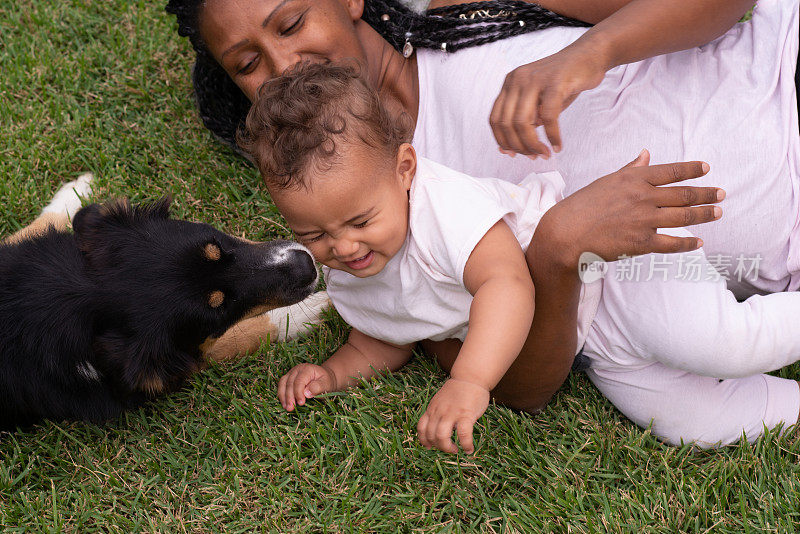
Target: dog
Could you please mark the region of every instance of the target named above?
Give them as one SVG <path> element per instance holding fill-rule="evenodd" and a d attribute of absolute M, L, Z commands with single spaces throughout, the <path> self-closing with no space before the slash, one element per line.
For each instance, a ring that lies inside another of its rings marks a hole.
<path fill-rule="evenodd" d="M 206 224 L 170 219 L 168 198 L 147 205 L 132 205 L 127 199 L 82 207 L 80 198 L 91 191 L 90 174 L 63 186 L 35 221 L 0 244 L 0 430 L 11 430 L 47 419 L 103 422 L 177 388 L 206 365 L 207 360 L 224 360 L 258 347 L 264 337 L 274 341 L 298 334 L 308 322 L 316 322 L 328 299 L 324 293 L 313 294 L 318 277 L 313 258 L 303 246 L 289 241 L 253 242 L 230 236 Z M 67 229 L 72 218 L 72 233 Z"/>

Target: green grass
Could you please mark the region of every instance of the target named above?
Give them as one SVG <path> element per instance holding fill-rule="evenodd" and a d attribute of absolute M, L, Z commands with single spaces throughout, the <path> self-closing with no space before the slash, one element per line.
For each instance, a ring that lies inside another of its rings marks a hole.
<path fill-rule="evenodd" d="M 405 370 L 348 393 L 331 395 L 287 415 L 274 397 L 278 377 L 297 362 L 320 361 L 341 342 L 347 330 L 334 315 L 306 340 L 269 348 L 235 363 L 217 366 L 197 377 L 185 390 L 102 427 L 84 424 L 47 423 L 26 432 L 0 435 L 0 526 L 9 531 L 129 532 L 236 531 L 389 531 L 700 532 L 800 531 L 800 441 L 795 433 L 711 452 L 665 447 L 617 413 L 583 376 L 573 376 L 544 414 L 533 417 L 492 406 L 478 425 L 478 450 L 474 456 L 451 456 L 423 449 L 415 443 L 415 425 L 425 403 L 444 377 L 428 359 L 416 358 Z M 119 0 L 0 0 L 0 230 L 5 236 L 30 222 L 60 184 L 89 169 L 100 177 L 98 199 L 124 195 L 140 201 L 172 193 L 177 216 L 210 222 L 223 230 L 258 240 L 286 234 L 276 210 L 260 189 L 256 173 L 212 140 L 201 126 L 191 105 L 189 50 L 158 2 Z M 796 367 L 787 376 L 800 377 Z"/>

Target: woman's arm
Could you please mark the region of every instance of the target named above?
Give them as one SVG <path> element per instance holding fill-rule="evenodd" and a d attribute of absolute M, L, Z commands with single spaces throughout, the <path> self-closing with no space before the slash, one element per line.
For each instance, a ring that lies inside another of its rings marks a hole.
<path fill-rule="evenodd" d="M 660 186 L 702 176 L 708 172 L 707 164 L 694 162 L 649 166 L 649 154 L 644 150 L 639 157 L 621 170 L 599 179 L 558 203 L 544 215 L 537 228 L 527 254 L 536 289 L 535 312 L 530 335 L 520 354 L 492 393 L 496 401 L 510 407 L 534 413 L 542 409 L 565 380 L 575 356 L 577 328 L 577 311 L 580 283 L 577 273 L 580 253 L 590 251 L 609 261 L 625 255 L 680 252 L 696 249 L 702 244 L 698 238 L 678 238 L 657 233 L 658 228 L 687 226 L 717 220 L 722 211 L 711 205 L 724 199 L 724 191 L 712 187 Z M 436 345 L 425 343 L 426 350 L 433 351 L 445 370 L 452 366 L 458 346 L 453 341 Z"/>
<path fill-rule="evenodd" d="M 562 144 L 557 117 L 583 91 L 596 87 L 602 80 L 608 70 L 616 66 L 671 52 L 687 49 L 707 43 L 731 28 L 753 4 L 753 0 L 641 0 L 598 2 L 583 0 L 545 0 L 541 5 L 559 13 L 597 24 L 575 41 L 558 53 L 519 67 L 508 74 L 490 116 L 490 122 L 501 151 L 550 157 L 550 149 L 540 141 L 535 131 L 536 126 L 543 125 L 547 136 L 555 151 L 559 151 Z"/>

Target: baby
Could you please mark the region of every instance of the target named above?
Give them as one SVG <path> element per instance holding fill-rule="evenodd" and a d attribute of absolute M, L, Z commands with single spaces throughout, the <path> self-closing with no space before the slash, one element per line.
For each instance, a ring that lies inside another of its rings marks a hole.
<path fill-rule="evenodd" d="M 275 203 L 296 236 L 324 266 L 328 292 L 339 314 L 353 327 L 347 342 L 320 366 L 301 363 L 280 379 L 278 396 L 287 411 L 323 392 L 342 390 L 383 371 L 400 369 L 409 359 L 416 341 L 457 338 L 464 342 L 447 381 L 433 397 L 418 425 L 420 443 L 454 453 L 458 450 L 452 438 L 454 428 L 464 451 L 473 452 L 472 426 L 487 408 L 492 391 L 524 347 L 534 313 L 534 289 L 525 254 L 539 220 L 560 198 L 563 185 L 558 174 L 533 175 L 517 185 L 494 179 L 475 179 L 416 156 L 407 128 L 383 107 L 375 93 L 352 66 L 302 65 L 263 86 L 239 140 L 256 161 Z M 795 325 L 800 309 L 800 294 L 778 294 L 737 303 L 701 251 L 670 256 L 698 265 L 702 280 L 681 278 L 681 261 L 660 262 L 657 276 L 652 276 L 656 255 L 645 256 L 644 272 L 650 265 L 651 275 L 646 281 L 617 275 L 617 263 L 611 264 L 605 277 L 583 285 L 578 320 L 578 344 L 596 365 L 626 357 L 632 366 L 657 358 L 661 363 L 699 374 L 720 377 L 745 376 L 790 364 L 800 356 L 800 335 Z M 772 393 L 785 396 L 798 394 L 781 390 Z M 665 319 L 658 314 L 669 309 Z"/>

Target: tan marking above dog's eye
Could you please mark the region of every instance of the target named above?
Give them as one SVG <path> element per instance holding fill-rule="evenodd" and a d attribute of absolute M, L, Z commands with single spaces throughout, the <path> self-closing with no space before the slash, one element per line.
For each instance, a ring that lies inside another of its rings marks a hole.
<path fill-rule="evenodd" d="M 211 243 L 207 243 L 204 248 L 204 254 L 207 260 L 216 261 L 221 258 L 221 251 L 218 245 Z"/>
<path fill-rule="evenodd" d="M 218 290 L 214 290 L 209 294 L 208 303 L 212 308 L 217 308 L 223 303 L 225 296 L 223 292 Z"/>

